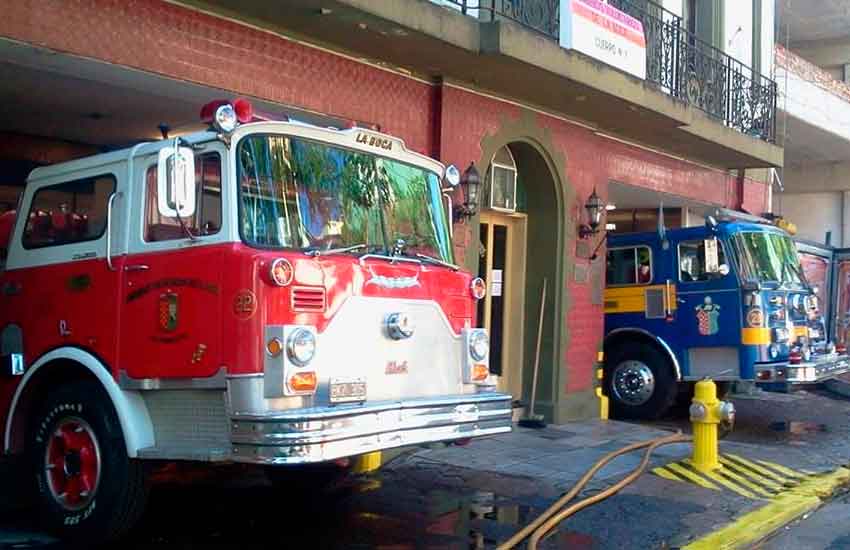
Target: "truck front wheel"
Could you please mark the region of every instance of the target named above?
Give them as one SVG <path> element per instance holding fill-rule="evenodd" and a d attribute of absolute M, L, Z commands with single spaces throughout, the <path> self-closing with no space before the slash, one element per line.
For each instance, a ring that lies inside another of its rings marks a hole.
<path fill-rule="evenodd" d="M 634 342 L 629 342 L 620 346 L 609 355 L 605 370 L 605 388 L 612 405 L 612 411 L 615 417 L 623 419 L 635 419 L 652 420 L 663 416 L 674 402 L 677 394 L 677 384 L 667 358 L 652 346 Z"/>
<path fill-rule="evenodd" d="M 39 505 L 47 527 L 63 539 L 91 544 L 115 539 L 132 527 L 142 514 L 148 494 L 142 463 L 128 458 L 119 420 L 105 392 L 96 382 L 77 382 L 52 391 L 33 417 L 28 432 L 28 460 L 37 484 Z"/>

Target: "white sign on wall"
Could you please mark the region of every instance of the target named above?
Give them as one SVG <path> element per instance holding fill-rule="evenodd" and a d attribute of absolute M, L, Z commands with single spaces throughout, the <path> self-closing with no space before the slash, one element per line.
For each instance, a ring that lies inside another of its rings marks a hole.
<path fill-rule="evenodd" d="M 646 43 L 642 22 L 622 12 L 601 0 L 560 0 L 560 44 L 563 48 L 575 50 L 626 72 L 641 79 L 646 78 Z"/>

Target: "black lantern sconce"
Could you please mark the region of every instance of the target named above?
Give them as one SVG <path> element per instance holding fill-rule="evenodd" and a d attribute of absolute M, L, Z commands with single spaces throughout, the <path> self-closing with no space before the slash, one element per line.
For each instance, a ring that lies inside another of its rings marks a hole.
<path fill-rule="evenodd" d="M 454 207 L 452 214 L 454 223 L 462 222 L 476 215 L 479 205 L 479 200 L 481 180 L 479 173 L 472 161 L 460 179 L 459 184 L 463 193 L 464 202 Z"/>
<path fill-rule="evenodd" d="M 602 221 L 603 212 L 606 210 L 606 206 L 597 194 L 595 188 L 588 198 L 584 206 L 588 215 L 588 224 L 583 224 L 579 226 L 579 238 L 586 239 L 599 232 L 599 227 Z"/>

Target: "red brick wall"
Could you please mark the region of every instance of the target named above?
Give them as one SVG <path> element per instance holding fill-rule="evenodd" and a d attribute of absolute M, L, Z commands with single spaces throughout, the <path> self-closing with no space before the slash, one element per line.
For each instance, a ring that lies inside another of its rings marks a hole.
<path fill-rule="evenodd" d="M 0 36 L 163 75 L 346 118 L 377 123 L 383 131 L 402 137 L 410 148 L 464 168 L 481 156 L 481 139 L 497 132 L 504 122 L 520 117 L 520 107 L 455 88 L 435 86 L 287 40 L 278 36 L 155 0 L 122 0 L 50 1 L 23 0 L 7 4 L 0 22 Z M 575 192 L 573 204 L 566 205 L 567 223 L 573 225 L 593 187 L 606 198 L 609 179 L 731 207 L 737 203 L 734 176 L 600 137 L 584 128 L 552 117 L 536 114 L 537 124 L 549 131 L 556 150 L 566 161 L 564 172 Z M 570 297 L 566 321 L 570 335 L 567 391 L 582 391 L 591 387 L 593 361 L 603 328 L 602 307 L 591 303 L 591 283 L 577 283 L 569 273 L 563 283 Z M 760 214 L 765 203 L 764 185 L 747 181 L 744 204 Z M 459 226 L 457 248 L 461 257 L 466 247 L 474 244 L 469 232 Z M 575 242 L 568 237 L 563 253 L 570 256 L 575 254 Z"/>
<path fill-rule="evenodd" d="M 382 131 L 404 137 L 408 146 L 427 155 L 433 153 L 433 87 L 425 83 L 287 40 L 272 34 L 156 0 L 51 0 L 21 0 L 4 3 L 3 16 L 0 20 L 0 36 L 159 74 L 313 110 L 345 118 L 380 123 Z"/>
<path fill-rule="evenodd" d="M 572 204 L 566 205 L 566 223 L 575 225 L 583 213 L 583 204 L 594 188 L 603 198 L 607 198 L 608 182 L 612 180 L 731 208 L 737 206 L 736 179 L 732 174 L 700 166 L 599 136 L 585 128 L 553 117 L 537 113 L 536 122 L 549 133 L 556 154 L 565 159 L 564 174 L 574 191 Z M 481 138 L 496 134 L 503 124 L 509 124 L 521 115 L 521 109 L 515 105 L 452 87 L 444 87 L 442 95 L 442 117 L 441 156 L 444 162 L 464 167 L 472 160 L 481 158 Z M 597 348 L 603 333 L 602 305 L 592 303 L 592 286 L 590 282 L 579 283 L 568 273 L 564 283 L 569 299 L 569 308 L 566 320 L 570 338 L 563 363 L 569 370 L 566 390 L 571 393 L 592 388 L 592 370 Z M 755 213 L 763 213 L 765 201 L 765 185 L 746 179 L 744 206 Z M 475 244 L 474 236 L 459 225 L 455 232 L 458 255 L 462 258 L 465 248 Z M 574 256 L 576 248 L 574 230 L 567 230 L 564 254 Z M 588 260 L 576 258 L 574 262 L 587 264 Z"/>

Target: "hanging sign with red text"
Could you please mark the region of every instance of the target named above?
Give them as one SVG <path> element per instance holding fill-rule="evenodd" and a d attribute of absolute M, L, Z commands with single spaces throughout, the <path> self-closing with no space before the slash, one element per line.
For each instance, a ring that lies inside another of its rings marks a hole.
<path fill-rule="evenodd" d="M 643 26 L 640 20 L 630 16 L 601 0 L 561 0 L 560 11 L 560 46 L 577 51 L 642 79 L 646 78 L 646 43 Z"/>

